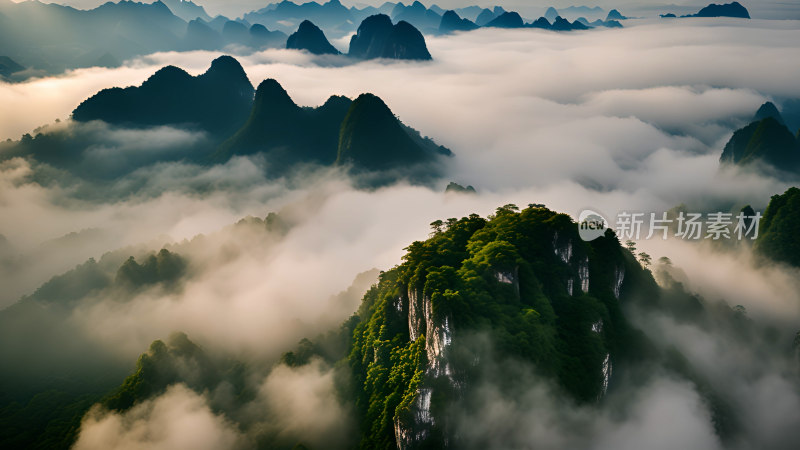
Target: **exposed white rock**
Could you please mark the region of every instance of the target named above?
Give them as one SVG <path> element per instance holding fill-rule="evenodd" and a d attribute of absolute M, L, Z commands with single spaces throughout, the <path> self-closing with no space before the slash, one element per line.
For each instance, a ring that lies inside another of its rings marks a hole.
<path fill-rule="evenodd" d="M 434 320 L 431 301 L 429 297 L 423 297 L 426 331 L 426 350 L 428 361 L 428 370 L 430 375 L 437 377 L 445 375 L 451 378 L 452 372 L 449 362 L 445 356 L 445 350 L 452 342 L 452 335 L 449 315 L 445 316 L 438 325 Z"/>
<path fill-rule="evenodd" d="M 578 267 L 578 274 L 580 281 L 580 287 L 583 293 L 588 293 L 589 289 L 589 261 L 587 255 L 580 263 Z"/>
<path fill-rule="evenodd" d="M 603 363 L 602 368 L 603 379 L 601 392 L 600 397 L 602 398 L 606 394 L 612 372 L 612 364 L 610 360 L 610 354 L 607 354 L 604 359 Z"/>
<path fill-rule="evenodd" d="M 574 280 L 570 278 L 571 279 L 567 280 L 567 291 L 570 296 L 573 295 L 573 290 Z"/>
<path fill-rule="evenodd" d="M 619 267 L 615 269 L 615 276 L 613 288 L 614 294 L 617 299 L 621 298 L 620 297 L 621 289 L 624 279 L 625 275 L 625 271 L 624 267 Z"/>
<path fill-rule="evenodd" d="M 422 327 L 424 323 L 424 317 L 421 317 L 420 310 L 419 296 L 417 290 L 409 287 L 408 292 L 409 305 L 408 308 L 408 318 L 410 339 L 413 343 L 423 332 Z"/>
<path fill-rule="evenodd" d="M 494 274 L 499 283 L 512 284 L 514 283 L 514 274 L 510 272 L 506 272 L 498 271 Z"/>
<path fill-rule="evenodd" d="M 603 330 L 603 320 L 601 319 L 591 325 L 591 330 L 596 333 L 601 333 Z"/>
<path fill-rule="evenodd" d="M 571 239 L 567 241 L 566 245 L 560 246 L 558 244 L 558 232 L 556 232 L 554 236 L 553 245 L 555 254 L 565 263 L 569 263 L 572 256 L 572 252 L 573 248 Z"/>

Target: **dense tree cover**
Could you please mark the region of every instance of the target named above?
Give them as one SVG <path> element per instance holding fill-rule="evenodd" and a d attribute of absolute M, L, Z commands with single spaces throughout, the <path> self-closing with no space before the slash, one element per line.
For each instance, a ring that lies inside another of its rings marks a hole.
<path fill-rule="evenodd" d="M 800 266 L 800 222 L 800 189 L 791 186 L 785 193 L 773 196 L 761 220 L 759 227 L 759 235 L 755 244 L 755 249 L 760 253 L 776 261 L 787 263 L 796 266 Z"/>
<path fill-rule="evenodd" d="M 608 353 L 621 362 L 637 353 L 637 346 L 642 340 L 625 320 L 612 288 L 616 271 L 626 271 L 636 284 L 643 271 L 631 256 L 623 251 L 612 231 L 590 244 L 579 240 L 576 225 L 568 216 L 537 206 L 520 211 L 513 205 L 505 205 L 487 220 L 476 215 L 432 223 L 433 233 L 427 241 L 411 243 L 401 265 L 381 275 L 380 282 L 367 293 L 359 310 L 350 353 L 347 358 L 352 371 L 352 389 L 362 425 L 361 448 L 395 448 L 395 422 L 407 422 L 413 414 L 413 405 L 421 386 L 436 386 L 431 407 L 434 413 L 457 394 L 456 389 L 429 373 L 424 332 L 411 341 L 409 311 L 415 292 L 430 300 L 433 323 L 452 322 L 454 336 L 448 359 L 454 370 L 455 385 L 465 385 L 475 374 L 470 362 L 476 358 L 476 350 L 460 343 L 472 341 L 470 336 L 487 336 L 493 357 L 512 358 L 532 363 L 542 374 L 552 378 L 578 402 L 593 402 L 603 393 L 602 363 Z M 588 257 L 589 284 L 588 293 L 582 293 L 577 264 Z M 428 443 L 435 443 L 444 429 L 435 429 Z M 555 249 L 572 252 L 565 263 Z M 593 325 L 601 321 L 602 331 L 593 331 Z"/>
<path fill-rule="evenodd" d="M 158 286 L 168 289 L 176 288 L 186 271 L 186 259 L 163 248 L 158 254 L 151 254 L 137 260 L 132 256 L 120 264 L 125 250 L 106 255 L 98 262 L 92 259 L 61 275 L 53 277 L 30 295 L 22 298 L 18 303 L 0 312 L 0 358 L 5 362 L 0 377 L 0 448 L 26 448 L 67 449 L 74 443 L 82 416 L 125 378 L 130 369 L 129 362 L 121 363 L 112 350 L 81 332 L 69 318 L 81 303 L 91 302 L 104 293 L 113 292 L 116 298 L 123 300 L 143 288 Z"/>

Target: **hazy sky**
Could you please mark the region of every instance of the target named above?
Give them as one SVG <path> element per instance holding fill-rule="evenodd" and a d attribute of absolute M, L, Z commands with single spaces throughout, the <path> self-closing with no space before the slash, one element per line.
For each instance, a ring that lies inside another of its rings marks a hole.
<path fill-rule="evenodd" d="M 467 0 L 430 0 L 421 2 L 427 6 L 435 4 L 443 8 L 456 8 L 474 5 L 489 7 L 500 5 L 520 12 L 527 18 L 534 18 L 544 13 L 547 7 L 552 6 L 559 8 L 575 5 L 599 6 L 607 10 L 617 8 L 627 15 L 631 12 L 652 17 L 659 13 L 670 12 L 686 12 L 695 11 L 714 1 L 692 0 L 675 0 L 671 1 L 657 0 L 610 0 L 590 1 L 568 0 L 511 0 L 505 1 Z M 194 2 L 205 7 L 210 15 L 222 14 L 232 18 L 238 17 L 248 12 L 278 1 L 256 0 L 198 0 Z M 784 1 L 751 1 L 739 2 L 746 6 L 754 17 L 771 18 L 789 18 L 800 19 L 800 6 L 796 3 Z M 90 8 L 106 2 L 106 0 L 64 0 L 51 2 L 71 5 L 81 8 Z M 384 0 L 343 0 L 342 3 L 347 6 L 371 5 L 376 6 L 383 4 Z M 673 8 L 674 5 L 686 6 L 686 10 Z M 405 4 L 413 3 L 413 0 L 404 0 Z M 295 3 L 303 3 L 306 1 L 298 0 Z M 152 0 L 144 0 L 146 4 Z M 317 1 L 324 4 L 324 0 Z"/>
<path fill-rule="evenodd" d="M 578 33 L 555 33 L 542 30 L 487 30 L 427 39 L 434 62 L 361 62 L 350 66 L 338 58 L 319 60 L 292 50 L 271 50 L 239 58 L 254 85 L 268 77 L 276 78 L 300 105 L 321 105 L 331 94 L 377 93 L 405 123 L 454 150 L 445 180 L 433 188 L 403 185 L 370 191 L 356 190 L 336 169 L 269 181 L 264 175 L 268 163 L 258 158 L 237 158 L 211 169 L 174 163 L 145 168 L 108 187 L 111 192 L 141 183 L 145 187 L 109 202 L 76 200 L 69 185 L 44 187 L 30 181 L 31 165 L 18 159 L 0 163 L 0 233 L 7 237 L 18 272 L 0 272 L 3 306 L 91 256 L 99 258 L 108 250 L 139 244 L 153 251 L 170 244 L 192 262 L 190 277 L 177 293 L 147 288 L 120 302 L 115 291 L 102 291 L 82 304 L 68 320 L 88 337 L 131 361 L 153 341 L 180 329 L 209 350 L 267 361 L 299 340 L 334 325 L 353 311 L 356 298 L 332 305 L 330 296 L 347 288 L 361 271 L 398 265 L 404 246 L 427 237 L 432 220 L 491 213 L 498 205 L 538 203 L 574 215 L 586 207 L 612 215 L 619 211 L 662 211 L 682 202 L 699 209 L 750 203 L 762 209 L 771 195 L 784 191 L 787 185 L 772 179 L 719 168 L 718 158 L 732 131 L 746 123 L 765 100 L 800 96 L 800 21 L 714 20 L 642 21 L 622 29 L 601 29 Z M 707 407 L 691 384 L 658 373 L 646 384 L 608 399 L 624 403 L 621 416 L 596 408 L 577 408 L 559 400 L 548 385 L 520 367 L 518 392 L 500 392 L 491 382 L 474 390 L 485 409 L 462 412 L 458 425 L 477 440 L 500 429 L 495 446 L 514 449 L 534 440 L 546 447 L 639 448 L 719 448 Z M 633 319 L 661 345 L 675 345 L 702 374 L 730 395 L 743 418 L 744 448 L 774 448 L 797 439 L 800 402 L 787 370 L 754 345 L 732 345 L 725 335 L 656 316 Z M 95 410 L 85 419 L 77 448 L 117 448 L 236 447 L 248 439 L 228 419 L 208 406 L 214 393 L 197 394 L 179 385 L 121 415 Z M 687 273 L 687 286 L 712 301 L 723 299 L 746 306 L 755 320 L 778 325 L 781 333 L 795 332 L 800 316 L 798 272 L 779 267 L 754 267 L 749 251 L 718 253 L 701 246 L 641 241 L 638 246 L 654 257 L 668 256 Z M 196 75 L 205 71 L 217 52 L 151 54 L 116 69 L 81 69 L 59 76 L 0 86 L 0 104 L 17 114 L 0 122 L 0 137 L 13 137 L 59 118 L 64 122 L 74 106 L 103 87 L 138 85 L 161 66 L 175 64 Z M 258 380 L 259 394 L 251 405 L 266 425 L 326 437 L 348 425 L 348 414 L 334 399 L 331 373 L 319 364 L 299 369 L 280 368 Z M 153 142 L 192 140 L 191 133 L 166 128 L 151 130 L 110 130 L 111 142 L 97 156 L 151 149 Z M 280 240 L 224 227 L 247 215 L 262 216 L 278 210 L 295 226 Z M 448 180 L 476 186 L 479 195 L 443 195 Z M 73 232 L 88 234 L 88 244 L 63 242 L 58 239 Z M 190 189 L 197 185 L 215 188 L 204 195 Z M 183 243 L 200 233 L 209 235 L 193 243 Z M 344 49 L 345 39 L 333 43 Z"/>

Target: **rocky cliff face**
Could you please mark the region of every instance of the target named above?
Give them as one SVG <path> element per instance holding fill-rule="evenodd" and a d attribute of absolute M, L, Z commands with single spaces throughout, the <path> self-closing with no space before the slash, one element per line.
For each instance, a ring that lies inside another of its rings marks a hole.
<path fill-rule="evenodd" d="M 563 381 L 566 390 L 585 402 L 601 401 L 613 382 L 615 346 L 609 339 L 624 327 L 616 310 L 625 280 L 626 264 L 619 242 L 610 237 L 600 239 L 596 245 L 580 241 L 574 223 L 543 208 L 531 208 L 520 213 L 503 211 L 488 224 L 474 217 L 450 224 L 449 228 L 423 243 L 415 243 L 400 270 L 407 270 L 408 278 L 400 276 L 398 292 L 387 306 L 387 323 L 403 323 L 398 336 L 405 335 L 404 344 L 410 348 L 424 341 L 424 356 L 418 368 L 417 383 L 411 383 L 392 421 L 392 439 L 399 450 L 434 445 L 438 447 L 458 446 L 458 437 L 450 434 L 449 418 L 443 406 L 470 394 L 473 373 L 487 357 L 466 343 L 475 336 L 474 323 L 495 323 L 492 310 L 520 307 L 529 319 L 535 314 L 543 327 L 550 327 L 565 343 L 552 343 L 556 355 L 563 352 L 579 359 L 581 369 L 572 366 L 560 368 L 559 358 L 544 357 L 539 366 L 543 373 L 550 371 L 557 379 L 574 375 L 574 370 L 581 370 L 582 382 Z M 469 249 L 457 270 L 443 259 L 432 265 L 440 244 L 452 251 L 461 231 L 470 235 L 460 237 Z M 497 239 L 512 230 L 520 235 L 515 244 Z M 495 326 L 517 320 L 505 315 Z M 415 256 L 424 254 L 434 259 L 417 260 Z M 481 298 L 486 301 L 487 310 L 482 311 Z M 551 223 L 539 222 L 547 217 Z M 516 345 L 513 340 L 504 345 Z M 466 231 L 471 226 L 479 229 Z"/>

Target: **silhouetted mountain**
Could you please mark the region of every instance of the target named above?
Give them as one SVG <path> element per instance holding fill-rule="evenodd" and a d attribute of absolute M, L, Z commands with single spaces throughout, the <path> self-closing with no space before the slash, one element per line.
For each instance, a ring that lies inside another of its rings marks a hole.
<path fill-rule="evenodd" d="M 470 194 L 474 194 L 477 192 L 473 186 L 469 185 L 465 187 L 455 182 L 451 182 L 446 186 L 445 193 L 457 193 Z"/>
<path fill-rule="evenodd" d="M 571 23 L 567 20 L 559 16 L 555 20 L 551 27 L 551 30 L 560 31 L 585 30 L 589 28 L 581 23 L 577 21 Z"/>
<path fill-rule="evenodd" d="M 565 8 L 561 8 L 558 12 L 562 17 L 569 17 L 582 16 L 587 17 L 602 18 L 605 12 L 604 9 L 598 6 L 593 7 L 583 6 L 570 6 Z"/>
<path fill-rule="evenodd" d="M 161 0 L 171 11 L 175 15 L 188 22 L 198 18 L 202 19 L 207 22 L 211 21 L 212 19 L 202 6 L 196 4 L 190 0 Z"/>
<path fill-rule="evenodd" d="M 629 18 L 627 17 L 622 15 L 618 10 L 614 9 L 611 9 L 606 17 L 606 21 L 613 20 L 625 20 Z"/>
<path fill-rule="evenodd" d="M 414 1 L 410 6 L 406 6 L 399 2 L 393 9 L 391 15 L 392 20 L 396 22 L 405 21 L 413 25 L 417 28 L 429 32 L 437 32 L 442 19 L 442 15 L 428 9 L 420 1 Z"/>
<path fill-rule="evenodd" d="M 339 96 L 331 96 L 325 104 L 317 108 L 302 108 L 296 105 L 276 80 L 268 79 L 259 85 L 250 118 L 238 132 L 221 145 L 213 160 L 222 162 L 236 155 L 265 154 L 273 175 L 278 175 L 298 164 L 352 164 L 356 169 L 406 171 L 410 174 L 427 174 L 433 171 L 430 167 L 411 168 L 407 165 L 433 161 L 436 155 L 451 155 L 450 151 L 421 136 L 415 131 L 402 125 L 381 99 L 371 94 L 363 94 L 355 101 Z"/>
<path fill-rule="evenodd" d="M 755 114 L 752 121 L 760 121 L 766 118 L 771 117 L 778 121 L 782 125 L 786 125 L 780 113 L 775 105 L 771 102 L 767 102 L 760 106 L 760 107 Z"/>
<path fill-rule="evenodd" d="M 487 9 L 483 9 L 480 14 L 476 17 L 475 23 L 480 26 L 486 26 L 490 22 L 496 18 L 496 16 L 491 10 Z"/>
<path fill-rule="evenodd" d="M 0 56 L 0 77 L 6 77 L 26 69 L 7 56 Z"/>
<path fill-rule="evenodd" d="M 284 45 L 288 38 L 282 31 L 270 31 L 263 25 L 259 24 L 255 24 L 250 27 L 249 33 L 250 37 L 250 46 L 257 49 L 260 49 L 272 47 L 280 47 Z"/>
<path fill-rule="evenodd" d="M 673 13 L 667 13 L 665 14 L 660 14 L 660 17 L 663 18 L 676 18 L 677 16 Z"/>
<path fill-rule="evenodd" d="M 550 22 L 544 17 L 540 17 L 540 18 L 536 20 L 527 26 L 534 28 L 549 29 L 551 29 L 552 26 Z"/>
<path fill-rule="evenodd" d="M 20 3 L 0 2 L 0 17 L 4 18 L 0 27 L 0 54 L 8 56 L 23 66 L 50 73 L 60 72 L 68 68 L 91 66 L 107 52 L 119 61 L 136 56 L 159 51 L 180 50 L 187 24 L 172 13 L 166 5 L 159 1 L 151 4 L 126 1 L 104 4 L 92 10 L 80 10 L 52 3 L 28 1 Z"/>
<path fill-rule="evenodd" d="M 733 2 L 728 4 L 711 4 L 701 9 L 697 14 L 686 16 L 683 17 L 722 17 L 745 18 L 749 19 L 750 17 L 749 13 L 744 6 L 737 2 Z"/>
<path fill-rule="evenodd" d="M 460 8 L 455 9 L 455 11 L 459 16 L 475 22 L 478 16 L 483 12 L 484 8 L 474 5 L 466 7 Z"/>
<path fill-rule="evenodd" d="M 750 124 L 743 128 L 736 131 L 726 145 L 720 159 L 721 163 L 734 164 L 744 166 L 759 163 L 764 163 L 770 165 L 779 170 L 789 172 L 796 172 L 800 167 L 800 144 L 797 139 L 786 126 L 778 122 L 775 118 L 770 116 Z"/>
<path fill-rule="evenodd" d="M 548 7 L 543 17 L 547 19 L 550 23 L 554 22 L 556 18 L 560 16 L 559 12 L 553 7 Z"/>
<path fill-rule="evenodd" d="M 309 20 L 327 31 L 332 32 L 342 27 L 341 32 L 335 35 L 343 35 L 351 31 L 355 24 L 364 17 L 358 10 L 345 7 L 337 0 L 332 0 L 323 4 L 312 2 L 297 4 L 290 1 L 283 1 L 279 3 L 270 4 L 259 10 L 250 12 L 244 15 L 243 19 L 252 24 L 261 24 L 270 29 L 276 29 L 286 33 L 292 33 L 303 20 Z"/>
<path fill-rule="evenodd" d="M 516 12 L 505 12 L 491 21 L 485 25 L 486 27 L 505 28 L 520 28 L 524 27 L 524 23 L 520 15 Z"/>
<path fill-rule="evenodd" d="M 247 26 L 240 22 L 228 20 L 223 26 L 222 33 L 223 40 L 227 43 L 246 43 L 249 39 L 249 30 Z"/>
<path fill-rule="evenodd" d="M 619 21 L 615 20 L 609 20 L 603 21 L 598 19 L 598 20 L 589 24 L 590 25 L 594 27 L 598 27 L 603 26 L 601 27 L 616 28 L 623 28 L 623 26 Z"/>
<path fill-rule="evenodd" d="M 545 29 L 556 31 L 561 31 L 584 30 L 589 29 L 589 27 L 578 19 L 572 23 L 558 15 L 552 25 L 545 17 L 541 17 L 532 23 L 527 25 L 527 27 Z M 591 24 L 593 26 L 606 26 L 605 22 L 599 21 L 599 20 Z"/>
<path fill-rule="evenodd" d="M 759 235 L 754 246 L 755 251 L 773 260 L 790 264 L 796 267 L 800 267 L 800 225 L 800 189 L 792 187 L 782 194 L 773 196 L 766 209 L 760 223 Z"/>
<path fill-rule="evenodd" d="M 461 18 L 454 10 L 448 10 L 443 14 L 439 28 L 439 33 L 449 33 L 457 31 L 470 31 L 479 27 L 473 22 L 467 19 Z"/>
<path fill-rule="evenodd" d="M 105 89 L 80 104 L 72 113 L 75 121 L 103 120 L 108 123 L 130 126 L 154 126 L 172 124 L 187 124 L 199 127 L 214 134 L 221 135 L 232 133 L 244 122 L 248 115 L 253 101 L 253 87 L 240 64 L 233 57 L 223 56 L 213 60 L 210 68 L 204 74 L 194 77 L 183 70 L 173 66 L 164 67 L 154 74 L 139 87 Z"/>
<path fill-rule="evenodd" d="M 194 19 L 188 23 L 186 35 L 184 39 L 185 43 L 185 48 L 191 50 L 199 49 L 206 50 L 211 50 L 219 48 L 223 45 L 222 35 L 210 27 L 206 22 L 201 19 Z"/>
<path fill-rule="evenodd" d="M 380 58 L 423 60 L 433 59 L 427 49 L 424 38 L 420 32 L 409 23 L 402 21 L 392 26 L 391 18 L 383 14 L 378 14 L 367 18 L 361 23 L 356 34 L 351 38 L 348 56 L 365 59 Z"/>
<path fill-rule="evenodd" d="M 379 97 L 371 94 L 362 94 L 352 104 L 341 126 L 338 149 L 337 164 L 351 164 L 358 169 L 377 170 L 389 170 L 432 161 L 435 155 L 414 142 L 388 107 Z"/>
<path fill-rule="evenodd" d="M 305 50 L 313 54 L 319 55 L 326 54 L 339 54 L 340 52 L 334 47 L 330 43 L 325 36 L 324 32 L 310 21 L 306 20 L 301 23 L 296 32 L 289 36 L 286 45 L 286 49 L 292 49 Z"/>

